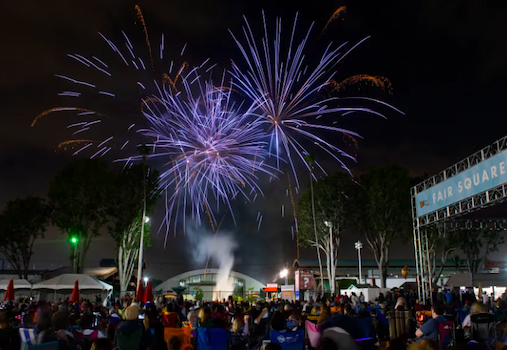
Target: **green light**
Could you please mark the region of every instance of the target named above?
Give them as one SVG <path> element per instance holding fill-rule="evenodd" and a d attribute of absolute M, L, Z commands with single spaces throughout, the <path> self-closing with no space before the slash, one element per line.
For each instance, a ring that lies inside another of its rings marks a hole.
<path fill-rule="evenodd" d="M 74 236 L 73 235 L 70 239 L 70 243 L 73 245 L 77 245 L 79 242 L 79 241 L 78 237 Z"/>

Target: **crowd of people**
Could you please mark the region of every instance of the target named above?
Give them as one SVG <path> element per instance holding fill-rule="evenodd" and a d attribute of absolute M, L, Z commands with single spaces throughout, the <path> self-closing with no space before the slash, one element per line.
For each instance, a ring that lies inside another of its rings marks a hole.
<path fill-rule="evenodd" d="M 77 350 L 111 350 L 116 347 L 121 350 L 189 350 L 196 347 L 200 350 L 236 350 L 253 349 L 274 350 L 287 349 L 283 339 L 293 335 L 292 341 L 301 348 L 317 348 L 325 350 L 386 348 L 397 349 L 433 350 L 443 347 L 439 337 L 439 323 L 453 321 L 454 330 L 463 330 L 453 334 L 453 339 L 444 345 L 456 348 L 471 348 L 485 344 L 474 342 L 473 335 L 467 334 L 466 330 L 472 328 L 475 314 L 488 314 L 495 318 L 495 326 L 499 333 L 487 343 L 501 348 L 507 344 L 507 302 L 505 294 L 495 300 L 487 296 L 477 299 L 473 293 L 460 294 L 451 291 L 435 293 L 432 307 L 421 305 L 413 292 L 395 290 L 384 295 L 380 294 L 375 301 L 366 302 L 363 295 L 349 294 L 311 298 L 307 302 L 280 300 L 273 301 L 235 302 L 231 299 L 212 302 L 159 298 L 155 301 L 144 305 L 128 299 L 111 301 L 107 308 L 99 302 L 93 303 L 87 300 L 73 304 L 23 300 L 18 303 L 7 302 L 0 313 L 0 350 L 16 350 L 44 344 L 46 349 Z M 210 345 L 210 339 L 202 338 L 203 330 L 220 330 L 223 343 Z"/>

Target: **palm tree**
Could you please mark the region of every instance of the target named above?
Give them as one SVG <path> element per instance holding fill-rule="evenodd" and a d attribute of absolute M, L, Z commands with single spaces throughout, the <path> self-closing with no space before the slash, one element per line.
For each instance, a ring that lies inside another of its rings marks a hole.
<path fill-rule="evenodd" d="M 318 243 L 318 238 L 316 225 L 315 212 L 314 196 L 313 183 L 313 165 L 316 159 L 314 155 L 310 153 L 304 158 L 308 164 L 310 171 L 310 179 L 311 197 L 312 213 L 314 230 L 316 246 L 320 272 L 321 284 L 322 293 L 324 293 L 323 270 L 321 258 L 320 251 Z"/>

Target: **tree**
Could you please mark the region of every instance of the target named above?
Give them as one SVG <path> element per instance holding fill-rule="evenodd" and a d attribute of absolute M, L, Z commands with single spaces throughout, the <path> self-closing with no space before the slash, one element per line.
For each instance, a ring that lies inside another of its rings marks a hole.
<path fill-rule="evenodd" d="M 389 165 L 371 169 L 360 177 L 360 184 L 357 188 L 357 193 L 353 195 L 356 219 L 356 229 L 364 235 L 370 249 L 373 253 L 379 269 L 381 283 L 381 287 L 385 289 L 389 259 L 389 251 L 391 243 L 396 239 L 409 237 L 411 230 L 411 218 L 410 187 L 411 181 L 407 170 L 397 166 Z"/>
<path fill-rule="evenodd" d="M 313 189 L 315 199 L 313 206 L 311 193 L 304 193 L 300 198 L 298 202 L 299 226 L 301 234 L 300 238 L 304 245 L 310 245 L 318 249 L 323 251 L 326 256 L 328 277 L 329 275 L 331 293 L 335 293 L 335 283 L 331 282 L 336 280 L 336 269 L 340 244 L 341 235 L 345 228 L 349 225 L 350 203 L 349 196 L 353 189 L 356 185 L 348 174 L 339 173 L 324 179 L 316 183 Z M 315 223 L 317 239 L 312 232 L 312 228 Z M 326 225 L 326 221 L 330 226 Z"/>
<path fill-rule="evenodd" d="M 36 239 L 43 237 L 50 218 L 50 208 L 42 198 L 33 196 L 22 199 L 16 199 L 8 202 L 4 210 L 0 215 L 0 251 L 14 268 L 18 272 L 19 278 L 27 278 L 30 265 L 30 261 L 33 254 L 33 245 Z"/>
<path fill-rule="evenodd" d="M 316 224 L 315 211 L 314 197 L 313 184 L 313 176 L 314 178 L 313 170 L 313 166 L 315 162 L 315 156 L 312 154 L 308 154 L 305 158 L 306 162 L 308 163 L 308 167 L 310 171 L 310 178 L 311 200 L 311 206 L 312 210 L 313 226 L 315 241 L 318 242 L 318 237 Z M 318 246 L 316 246 L 317 253 L 319 265 L 321 283 L 321 287 L 322 293 L 324 290 L 323 273 L 322 262 L 320 254 L 320 250 Z"/>
<path fill-rule="evenodd" d="M 107 208 L 112 180 L 112 174 L 109 169 L 107 163 L 101 160 L 86 160 L 75 160 L 57 174 L 51 183 L 48 196 L 53 209 L 52 222 L 60 229 L 61 233 L 68 235 L 69 239 L 75 240 L 71 246 L 71 259 L 74 273 L 82 273 L 86 256 L 93 238 L 100 235 L 100 229 L 107 223 Z"/>
<path fill-rule="evenodd" d="M 461 250 L 464 254 L 467 262 L 468 272 L 473 273 L 479 272 L 482 269 L 487 258 L 492 253 L 498 251 L 500 245 L 505 243 L 503 232 L 499 231 L 471 230 L 463 230 L 456 233 L 458 238 L 457 241 Z"/>
<path fill-rule="evenodd" d="M 198 287 L 195 287 L 194 289 L 195 293 L 194 297 L 196 301 L 202 301 L 203 297 L 204 297 L 204 293 L 202 289 Z"/>
<path fill-rule="evenodd" d="M 431 267 L 432 284 L 436 285 L 442 273 L 446 263 L 449 258 L 451 253 L 457 249 L 459 243 L 458 243 L 455 232 L 451 232 L 447 230 L 445 224 L 437 224 L 427 229 L 427 236 L 429 247 L 429 252 Z"/>
<path fill-rule="evenodd" d="M 121 172 L 114 180 L 108 206 L 109 224 L 108 229 L 110 234 L 116 243 L 118 272 L 120 280 L 120 294 L 125 295 L 135 267 L 138 262 L 141 236 L 144 237 L 143 243 L 144 247 L 149 245 L 149 233 L 150 231 L 149 222 L 145 222 L 144 235 L 141 235 L 144 205 L 144 186 L 146 186 L 146 209 L 148 213 L 155 206 L 158 196 L 158 172 L 152 169 L 148 169 L 146 177 L 142 165 L 135 165 Z"/>

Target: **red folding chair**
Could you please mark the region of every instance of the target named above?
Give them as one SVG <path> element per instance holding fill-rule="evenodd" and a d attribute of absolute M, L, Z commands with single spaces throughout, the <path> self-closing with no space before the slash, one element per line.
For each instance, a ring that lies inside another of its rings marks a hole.
<path fill-rule="evenodd" d="M 438 323 L 438 341 L 439 347 L 441 350 L 445 350 L 451 342 L 454 337 L 454 322 L 452 321 L 443 321 Z"/>

